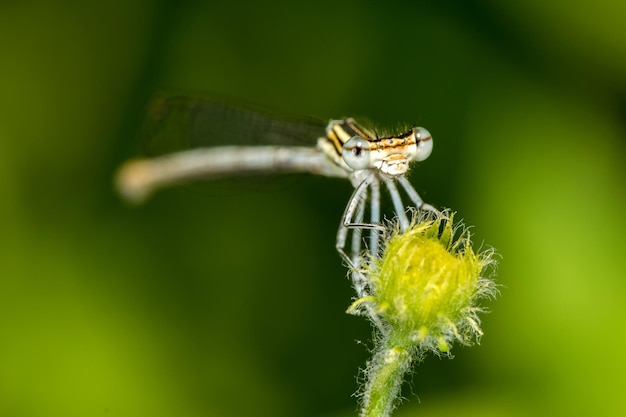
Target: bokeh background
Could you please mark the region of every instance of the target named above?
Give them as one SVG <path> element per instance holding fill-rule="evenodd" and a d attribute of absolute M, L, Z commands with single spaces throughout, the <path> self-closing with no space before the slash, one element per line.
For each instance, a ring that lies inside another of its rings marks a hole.
<path fill-rule="evenodd" d="M 315 115 L 323 119 L 362 114 L 383 125 L 405 122 L 426 126 L 436 139 L 433 156 L 413 169 L 412 180 L 425 199 L 440 207 L 452 207 L 474 229 L 477 245 L 494 246 L 502 257 L 498 273 L 501 295 L 484 318 L 485 335 L 479 347 L 454 347 L 455 360 L 430 357 L 417 368 L 396 416 L 472 416 L 625 415 L 626 408 L 624 211 L 626 207 L 625 169 L 626 97 L 626 3 L 620 0 L 574 1 L 364 1 L 268 2 L 111 0 L 106 2 L 1 1 L 0 6 L 0 415 L 9 417 L 70 416 L 356 416 L 357 370 L 367 361 L 371 333 L 365 320 L 344 314 L 353 294 L 334 246 L 335 230 L 352 187 L 345 181 L 304 176 L 273 186 L 271 182 L 250 186 L 218 182 L 199 192 L 185 188 L 166 190 L 141 207 L 128 207 L 113 192 L 112 179 L 116 167 L 141 149 L 135 138 L 149 95 L 160 90 L 220 93 L 293 113 Z"/>

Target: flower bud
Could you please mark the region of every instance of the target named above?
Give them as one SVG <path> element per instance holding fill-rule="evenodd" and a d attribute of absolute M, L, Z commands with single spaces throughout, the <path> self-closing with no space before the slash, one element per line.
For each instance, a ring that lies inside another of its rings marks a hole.
<path fill-rule="evenodd" d="M 495 284 L 483 276 L 485 267 L 491 263 L 492 250 L 478 255 L 472 250 L 469 232 L 461 228 L 452 228 L 453 215 L 449 218 L 441 217 L 414 223 L 405 233 L 396 232 L 387 243 L 380 260 L 373 263 L 371 269 L 366 274 L 372 294 L 356 301 L 351 308 L 365 314 L 375 314 L 385 322 L 398 345 L 407 347 L 416 346 L 421 349 L 447 353 L 455 339 L 465 344 L 470 344 L 474 338 L 482 335 L 478 313 L 482 310 L 477 304 L 477 299 L 495 294 Z M 363 304 L 370 305 L 366 310 L 359 307 Z"/>

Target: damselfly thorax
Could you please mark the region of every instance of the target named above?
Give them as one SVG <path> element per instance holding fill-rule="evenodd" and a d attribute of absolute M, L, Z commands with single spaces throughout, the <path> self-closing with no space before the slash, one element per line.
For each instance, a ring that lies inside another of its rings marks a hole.
<path fill-rule="evenodd" d="M 351 268 L 355 288 L 360 298 L 369 292 L 358 272 L 366 252 L 371 257 L 377 258 L 382 233 L 381 182 L 386 189 L 393 205 L 391 217 L 396 218 L 401 230 L 406 230 L 410 223 L 407 213 L 408 208 L 435 210 L 429 205 L 425 204 L 405 176 L 412 162 L 425 160 L 432 152 L 432 137 L 426 129 L 417 127 L 392 135 L 381 136 L 358 124 L 351 118 L 330 121 L 325 128 L 323 123 L 307 117 L 287 118 L 249 108 L 239 108 L 211 99 L 158 95 L 150 106 L 147 131 L 153 143 L 165 155 L 130 161 L 123 165 L 117 177 L 118 189 L 125 198 L 132 201 L 141 201 L 158 189 L 171 185 L 215 178 L 246 175 L 302 172 L 334 177 L 348 178 L 355 188 L 349 200 L 340 223 L 336 243 L 337 250 Z M 284 142 L 287 138 L 301 142 L 309 141 L 313 146 L 288 146 L 270 143 Z M 240 142 L 244 138 L 264 146 L 227 145 Z M 405 206 L 398 184 L 411 203 Z M 352 232 L 349 254 L 345 250 L 348 236 Z M 370 231 L 366 242 L 362 235 L 364 230 Z M 217 143 L 221 146 L 208 146 Z"/>

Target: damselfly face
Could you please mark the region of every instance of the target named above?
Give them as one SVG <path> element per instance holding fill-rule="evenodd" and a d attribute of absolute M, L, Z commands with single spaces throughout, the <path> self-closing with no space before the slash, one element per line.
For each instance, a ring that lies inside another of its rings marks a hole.
<path fill-rule="evenodd" d="M 348 171 L 356 171 L 370 169 L 375 169 L 386 176 L 394 178 L 405 174 L 408 170 L 410 162 L 421 161 L 427 158 L 432 151 L 432 137 L 426 129 L 419 127 L 413 128 L 407 132 L 396 136 L 384 137 L 379 137 L 356 123 L 352 118 L 342 120 L 332 120 L 327 127 L 327 136 L 319 140 L 318 145 L 326 154 L 330 158 L 340 166 Z"/>

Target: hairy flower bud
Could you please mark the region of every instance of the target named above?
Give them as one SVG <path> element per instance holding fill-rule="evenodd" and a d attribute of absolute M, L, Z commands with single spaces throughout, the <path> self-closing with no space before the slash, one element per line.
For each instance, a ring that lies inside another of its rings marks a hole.
<path fill-rule="evenodd" d="M 453 216 L 415 222 L 405 233 L 396 232 L 387 243 L 381 258 L 373 264 L 371 270 L 366 273 L 371 291 L 371 295 L 356 301 L 351 309 L 358 309 L 360 304 L 366 303 L 373 307 L 363 311 L 374 311 L 387 325 L 399 344 L 407 347 L 417 346 L 424 350 L 432 350 L 436 352 L 448 352 L 452 343 L 456 340 L 465 344 L 471 343 L 474 338 L 482 335 L 478 313 L 482 310 L 477 304 L 477 299 L 494 294 L 495 288 L 493 281 L 483 277 L 485 267 L 491 263 L 492 250 L 478 255 L 472 250 L 469 232 L 461 227 L 453 228 Z"/>

